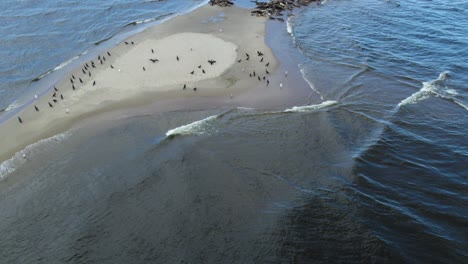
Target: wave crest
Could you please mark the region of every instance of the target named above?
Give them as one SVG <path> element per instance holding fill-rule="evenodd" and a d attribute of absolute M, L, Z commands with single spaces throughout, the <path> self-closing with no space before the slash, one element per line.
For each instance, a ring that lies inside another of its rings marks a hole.
<path fill-rule="evenodd" d="M 308 112 L 321 109 L 338 104 L 338 102 L 333 100 L 328 100 L 330 101 L 325 101 L 319 104 L 314 105 L 296 106 L 293 107 L 289 109 L 284 110 L 283 112 L 290 112 L 288 113 L 295 112 Z"/>

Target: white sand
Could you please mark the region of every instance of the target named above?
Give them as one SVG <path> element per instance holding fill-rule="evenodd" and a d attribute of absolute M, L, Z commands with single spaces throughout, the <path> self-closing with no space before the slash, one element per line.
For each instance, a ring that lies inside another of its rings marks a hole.
<path fill-rule="evenodd" d="M 101 63 L 93 58 L 96 68 L 89 67 L 92 75 L 83 74 L 81 65 L 56 85 L 59 90 L 53 98 L 54 90 L 39 99 L 34 103 L 41 111 L 37 112 L 32 105 L 18 114 L 24 122 L 20 124 L 16 116 L 0 125 L 0 161 L 5 160 L 29 144 L 66 130 L 79 121 L 92 116 L 113 107 L 125 107 L 127 101 L 146 103 L 162 100 L 163 96 L 211 96 L 225 94 L 230 97 L 240 91 L 260 85 L 266 86 L 266 79 L 270 76 L 265 73 L 266 68 L 273 73 L 278 63 L 264 41 L 266 18 L 251 17 L 249 10 L 234 7 L 224 8 L 205 6 L 190 13 L 177 17 L 131 37 L 110 50 L 111 57 L 105 52 L 100 55 L 107 58 Z M 72 73 L 75 77 L 74 84 L 77 90 L 72 90 L 70 80 Z M 264 53 L 264 61 L 255 53 L 259 50 Z M 214 22 L 209 19 L 218 16 L 221 12 L 225 14 Z M 257 77 L 248 77 L 255 70 Z M 208 60 L 216 60 L 213 65 L 208 64 Z M 246 61 L 247 52 L 251 57 Z M 149 59 L 159 59 L 154 63 Z M 263 76 L 259 82 L 257 75 Z M 50 102 L 54 108 L 49 107 Z M 192 90 L 197 86 L 197 91 Z"/>

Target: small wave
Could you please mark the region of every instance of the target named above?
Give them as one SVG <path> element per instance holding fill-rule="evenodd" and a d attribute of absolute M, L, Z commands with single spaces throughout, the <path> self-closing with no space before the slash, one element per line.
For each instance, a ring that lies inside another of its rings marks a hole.
<path fill-rule="evenodd" d="M 428 98 L 432 96 L 437 96 L 448 99 L 454 99 L 452 98 L 448 98 L 443 94 L 453 95 L 457 94 L 456 90 L 450 89 L 444 86 L 445 81 L 449 78 L 449 71 L 443 71 L 436 80 L 433 80 L 429 82 L 423 82 L 423 87 L 417 92 L 402 100 L 397 106 L 399 108 L 406 105 L 411 104 L 415 104 Z"/>
<path fill-rule="evenodd" d="M 166 136 L 169 137 L 173 137 L 179 135 L 204 135 L 211 134 L 215 128 L 215 124 L 214 126 L 215 120 L 219 117 L 216 115 L 212 116 L 210 116 L 204 119 L 196 121 L 192 123 L 175 128 L 170 130 L 166 132 Z"/>
<path fill-rule="evenodd" d="M 6 177 L 27 161 L 29 159 L 36 154 L 43 152 L 44 148 L 59 144 L 69 137 L 72 133 L 68 131 L 68 132 L 63 133 L 50 137 L 46 139 L 42 139 L 33 144 L 29 145 L 22 150 L 18 152 L 10 159 L 5 161 L 0 164 L 0 181 Z"/>
<path fill-rule="evenodd" d="M 320 96 L 321 100 L 325 100 L 324 97 L 319 90 L 318 91 L 312 81 L 309 80 L 306 76 L 305 71 L 305 67 L 301 66 L 303 65 L 298 65 L 299 68 L 303 78 L 308 84 L 310 88 Z"/>
<path fill-rule="evenodd" d="M 149 18 L 147 19 L 134 21 L 130 22 L 123 26 L 125 27 L 138 25 L 139 24 L 151 22 L 162 19 L 166 17 L 170 16 L 174 14 L 173 12 L 169 12 L 171 13 L 164 14 L 153 18 Z"/>
<path fill-rule="evenodd" d="M 14 101 L 14 102 L 7 106 L 4 110 L 6 112 L 10 111 L 19 107 L 22 106 L 21 104 L 16 101 Z"/>
<path fill-rule="evenodd" d="M 331 101 L 325 101 L 319 104 L 314 105 L 296 106 L 295 106 L 292 108 L 284 110 L 283 112 L 308 112 L 321 109 L 338 104 L 338 102 L 333 100 L 329 100 Z"/>
<path fill-rule="evenodd" d="M 287 31 L 294 39 L 293 27 L 292 22 L 292 18 L 293 20 L 294 16 L 290 16 L 290 18 L 289 16 L 286 22 Z"/>
<path fill-rule="evenodd" d="M 36 82 L 40 80 L 44 77 L 51 73 L 60 69 L 68 65 L 72 62 L 77 59 L 82 55 L 87 53 L 87 51 L 86 51 L 82 53 L 64 62 L 63 62 L 54 68 L 49 70 L 37 77 L 32 80 L 31 82 Z"/>

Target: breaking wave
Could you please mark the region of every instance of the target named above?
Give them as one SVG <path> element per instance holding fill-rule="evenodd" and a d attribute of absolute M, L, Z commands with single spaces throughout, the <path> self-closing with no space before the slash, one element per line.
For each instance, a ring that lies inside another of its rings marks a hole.
<path fill-rule="evenodd" d="M 67 132 L 63 133 L 44 139 L 42 139 L 33 144 L 29 145 L 22 150 L 18 152 L 10 159 L 5 161 L 0 164 L 0 181 L 6 177 L 13 172 L 24 163 L 35 155 L 42 153 L 44 149 L 58 144 L 66 140 L 71 134 L 70 130 Z"/>
<path fill-rule="evenodd" d="M 210 116 L 204 119 L 196 121 L 186 125 L 183 125 L 179 127 L 172 129 L 166 132 L 166 136 L 169 137 L 173 137 L 179 135 L 207 135 L 211 134 L 214 130 L 216 130 L 215 122 L 218 117 L 217 115 L 213 115 L 215 116 Z"/>
<path fill-rule="evenodd" d="M 330 101 L 325 101 L 319 104 L 314 105 L 296 106 L 293 107 L 289 109 L 284 110 L 283 112 L 290 112 L 288 113 L 295 112 L 308 112 L 321 109 L 338 104 L 338 102 L 333 100 L 328 100 Z"/>

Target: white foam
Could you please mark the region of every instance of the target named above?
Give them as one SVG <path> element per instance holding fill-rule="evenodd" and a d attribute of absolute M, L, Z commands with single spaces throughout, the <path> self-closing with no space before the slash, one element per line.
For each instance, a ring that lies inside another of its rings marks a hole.
<path fill-rule="evenodd" d="M 397 107 L 399 108 L 399 107 L 410 104 L 415 104 L 430 97 L 431 95 L 435 96 L 439 96 L 443 97 L 442 95 L 438 93 L 439 89 L 441 89 L 444 81 L 449 77 L 449 71 L 445 71 L 441 73 L 437 79 L 429 82 L 423 82 L 423 86 L 418 92 L 414 93 L 400 102 Z M 450 89 L 452 93 L 457 91 Z M 447 90 L 449 89 L 444 89 Z"/>
<path fill-rule="evenodd" d="M 175 128 L 170 130 L 166 132 L 166 136 L 185 135 L 207 135 L 212 133 L 215 129 L 215 124 L 214 126 L 215 121 L 217 118 L 216 114 L 215 116 L 210 116 L 204 119 L 196 121 L 192 123 Z"/>
<path fill-rule="evenodd" d="M 35 155 L 41 153 L 44 149 L 44 148 L 59 144 L 69 137 L 72 133 L 69 131 L 64 133 L 58 134 L 46 139 L 42 139 L 37 142 L 27 146 L 22 150 L 18 152 L 10 159 L 5 161 L 0 164 L 0 180 L 3 179 L 13 172 L 19 167 L 30 159 L 33 159 Z"/>
<path fill-rule="evenodd" d="M 321 100 L 325 100 L 323 95 L 320 92 L 315 86 L 312 81 L 309 80 L 306 76 L 305 72 L 305 68 L 300 64 L 298 66 L 302 75 L 303 79 L 307 82 L 310 88 L 320 96 Z"/>
<path fill-rule="evenodd" d="M 292 16 L 288 17 L 286 24 L 287 30 L 287 31 L 292 37 L 294 37 L 293 33 L 293 29 L 292 20 L 294 17 L 295 16 Z"/>
<path fill-rule="evenodd" d="M 21 106 L 21 104 L 20 104 L 16 101 L 14 101 L 14 102 L 7 106 L 7 108 L 5 108 L 5 111 L 10 111 Z"/>
<path fill-rule="evenodd" d="M 325 101 L 319 104 L 314 105 L 296 106 L 293 107 L 289 109 L 284 110 L 283 112 L 308 112 L 321 109 L 334 105 L 338 104 L 338 102 L 333 100 L 329 100 L 331 101 Z"/>

